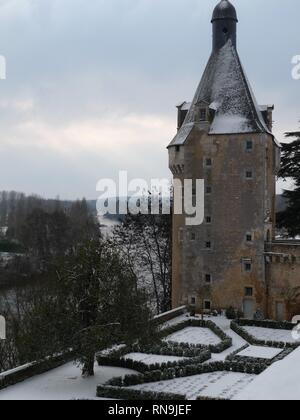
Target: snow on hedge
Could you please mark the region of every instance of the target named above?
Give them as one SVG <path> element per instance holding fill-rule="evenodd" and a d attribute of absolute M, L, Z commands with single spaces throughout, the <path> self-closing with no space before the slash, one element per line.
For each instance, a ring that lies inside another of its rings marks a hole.
<path fill-rule="evenodd" d="M 163 392 L 186 395 L 188 400 L 195 400 L 199 397 L 219 398 L 226 399 L 231 399 L 240 392 L 253 381 L 256 376 L 247 374 L 231 372 L 214 372 L 211 373 L 180 378 L 158 382 L 145 384 L 129 387 L 130 389 L 134 389 L 148 391 Z"/>

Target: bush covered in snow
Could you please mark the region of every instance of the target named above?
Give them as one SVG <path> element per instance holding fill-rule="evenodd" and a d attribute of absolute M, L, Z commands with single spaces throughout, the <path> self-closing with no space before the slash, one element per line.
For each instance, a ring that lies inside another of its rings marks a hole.
<path fill-rule="evenodd" d="M 126 387 L 133 386 L 145 383 L 157 382 L 179 378 L 192 376 L 209 373 L 223 371 L 235 372 L 258 375 L 265 370 L 265 365 L 261 364 L 246 363 L 242 362 L 219 361 L 206 364 L 191 365 L 180 367 L 179 366 L 172 368 L 161 370 L 145 372 L 143 375 L 128 375 L 123 378 L 114 378 L 106 384 L 112 386 Z"/>
<path fill-rule="evenodd" d="M 149 371 L 154 371 L 167 369 L 176 367 L 180 367 L 190 365 L 195 365 L 203 363 L 211 359 L 211 352 L 208 350 L 201 350 L 196 356 L 192 357 L 188 357 L 184 359 L 175 361 L 169 361 L 162 363 L 145 364 L 141 361 L 137 361 L 130 358 L 119 357 L 119 355 L 111 355 L 105 356 L 97 355 L 97 361 L 100 366 L 108 366 L 119 367 L 137 371 L 143 373 Z M 131 353 L 133 350 L 128 348 L 128 353 Z M 147 354 L 157 354 L 153 352 Z"/>
<path fill-rule="evenodd" d="M 272 329 L 279 330 L 291 330 L 296 326 L 293 324 L 285 322 L 265 321 L 260 321 L 236 320 L 231 322 L 231 329 L 248 342 L 253 345 L 262 346 L 285 349 L 286 348 L 290 348 L 294 349 L 300 347 L 300 342 L 286 342 L 274 341 L 260 340 L 252 335 L 242 327 L 252 327 Z"/>
<path fill-rule="evenodd" d="M 98 386 L 97 391 L 97 396 L 100 398 L 110 399 L 125 400 L 130 400 L 145 401 L 149 400 L 156 401 L 154 400 L 165 401 L 169 401 L 186 400 L 186 397 L 184 395 L 168 393 L 148 392 L 150 391 L 134 390 L 126 388 L 107 386 Z"/>

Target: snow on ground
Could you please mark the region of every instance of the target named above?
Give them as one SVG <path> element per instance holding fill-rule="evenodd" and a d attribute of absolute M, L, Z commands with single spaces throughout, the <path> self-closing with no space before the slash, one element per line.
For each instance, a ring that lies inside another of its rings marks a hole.
<path fill-rule="evenodd" d="M 194 345 L 215 345 L 220 343 L 221 341 L 211 330 L 207 328 L 195 327 L 187 327 L 165 338 L 165 342 L 166 341 L 181 343 L 186 343 Z"/>
<path fill-rule="evenodd" d="M 95 364 L 95 376 L 90 378 L 82 378 L 80 369 L 71 362 L 65 365 L 46 373 L 39 375 L 20 383 L 0 391 L 0 400 L 62 400 L 95 399 L 97 386 L 106 382 L 111 378 L 135 373 L 137 372 L 121 368 L 101 367 Z"/>
<path fill-rule="evenodd" d="M 228 337 L 232 338 L 232 347 L 219 354 L 212 354 L 212 359 L 216 361 L 224 361 L 228 355 L 229 356 L 232 353 L 248 344 L 246 341 L 232 330 L 231 329 L 231 321 L 227 319 L 227 318 L 223 316 L 218 316 L 220 317 L 215 317 L 211 319 Z"/>
<path fill-rule="evenodd" d="M 249 346 L 248 348 L 237 354 L 237 356 L 243 357 L 267 359 L 272 360 L 282 352 L 282 349 L 268 347 L 256 346 Z"/>
<path fill-rule="evenodd" d="M 300 362 L 300 347 L 283 360 L 275 363 L 260 375 L 256 377 L 252 383 L 241 391 L 234 399 L 239 400 L 277 400 L 294 400 L 292 401 L 300 400 L 300 368 L 299 370 Z"/>
<path fill-rule="evenodd" d="M 254 327 L 250 327 L 247 326 L 243 327 L 246 331 L 258 340 L 271 341 L 289 343 L 293 343 L 297 342 L 293 339 L 292 335 L 292 331 L 288 330 L 281 330 L 268 328 Z"/>
<path fill-rule="evenodd" d="M 138 353 L 131 353 L 124 356 L 123 357 L 124 359 L 128 359 L 136 361 L 141 362 L 147 365 L 156 364 L 161 364 L 169 362 L 176 362 L 184 360 L 186 360 L 186 358 L 182 357 L 171 356 L 159 355 L 150 354 Z"/>
<path fill-rule="evenodd" d="M 245 346 L 247 343 L 246 341 L 232 330 L 230 326 L 232 322 L 224 316 L 212 317 L 205 316 L 204 318 L 206 321 L 210 320 L 216 324 L 219 328 L 223 330 L 224 333 L 232 339 L 233 343 L 232 347 L 223 352 L 219 354 L 212 354 L 212 359 L 215 360 L 221 361 L 226 359 L 226 357 L 235 351 Z M 185 314 L 172 319 L 164 324 L 164 328 L 176 325 L 188 319 L 196 319 L 200 321 L 201 317 L 194 317 L 190 318 Z"/>
<path fill-rule="evenodd" d="M 171 380 L 164 381 L 139 385 L 130 387 L 130 389 L 135 389 L 139 390 L 182 394 L 186 395 L 188 400 L 195 400 L 199 397 L 221 398 L 226 399 L 231 399 L 240 392 L 254 380 L 255 376 L 241 373 L 229 372 L 214 372 L 212 373 L 192 376 L 188 377 L 178 378 Z"/>

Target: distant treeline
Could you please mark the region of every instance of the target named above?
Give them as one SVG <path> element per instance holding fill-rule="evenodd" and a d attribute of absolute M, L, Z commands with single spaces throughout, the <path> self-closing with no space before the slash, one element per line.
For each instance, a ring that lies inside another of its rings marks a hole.
<path fill-rule="evenodd" d="M 28 279 L 35 273 L 47 271 L 47 267 L 56 259 L 72 254 L 77 247 L 86 241 L 99 235 L 99 228 L 95 212 L 85 199 L 71 202 L 57 200 L 47 200 L 37 196 L 27 196 L 23 193 L 11 192 L 0 192 L 0 252 L 16 254 L 15 258 L 7 260 L 0 260 L 0 284 L 15 283 L 20 280 L 24 282 L 24 277 Z M 24 254 L 24 258 L 20 260 L 17 254 Z"/>
<path fill-rule="evenodd" d="M 8 236 L 14 236 L 14 231 L 18 229 L 18 225 L 21 225 L 29 214 L 34 210 L 40 209 L 48 213 L 53 213 L 57 211 L 62 211 L 67 214 L 73 211 L 80 201 L 72 201 L 60 200 L 59 198 L 53 199 L 45 199 L 37 195 L 31 195 L 27 196 L 23 193 L 14 191 L 0 191 L 0 227 L 7 227 L 10 232 L 8 232 Z M 88 211 L 92 214 L 96 214 L 96 205 L 95 201 L 87 201 L 84 199 Z"/>

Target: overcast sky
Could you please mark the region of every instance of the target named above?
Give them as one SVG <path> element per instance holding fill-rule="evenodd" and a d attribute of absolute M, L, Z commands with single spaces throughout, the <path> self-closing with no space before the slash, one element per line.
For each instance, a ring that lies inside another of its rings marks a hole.
<path fill-rule="evenodd" d="M 176 104 L 184 100 L 191 100 L 211 51 L 211 13 L 218 0 L 0 0 L 0 53 L 7 58 L 7 80 L 0 82 L 0 189 L 11 189 L 52 197 L 59 195 L 63 198 L 96 197 L 96 184 L 99 178 L 116 177 L 119 170 L 128 170 L 131 178 L 170 177 L 166 147 L 176 132 Z M 300 116 L 300 81 L 293 80 L 291 74 L 293 55 L 300 55 L 300 34 L 299 30 L 300 0 L 235 0 L 239 18 L 238 35 L 239 53 L 258 100 L 262 104 L 275 103 L 275 134 L 281 142 L 284 138 L 283 133 L 288 130 L 297 129 Z"/>

